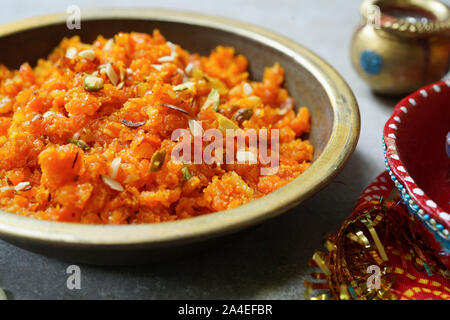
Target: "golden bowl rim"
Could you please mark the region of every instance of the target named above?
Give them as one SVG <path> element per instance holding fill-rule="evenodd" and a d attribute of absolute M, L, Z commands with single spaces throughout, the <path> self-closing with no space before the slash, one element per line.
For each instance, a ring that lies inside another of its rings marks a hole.
<path fill-rule="evenodd" d="M 241 206 L 231 209 L 182 220 L 160 223 L 128 225 L 90 225 L 74 223 L 39 220 L 7 212 L 0 210 L 0 236 L 4 237 L 64 245 L 91 246 L 158 244 L 199 239 L 222 235 L 246 228 L 278 215 L 305 200 L 327 185 L 340 171 L 349 159 L 356 147 L 360 130 L 360 117 L 357 102 L 351 90 L 343 78 L 328 63 L 305 47 L 285 37 L 259 27 L 227 18 L 184 11 L 148 8 L 102 8 L 82 11 L 82 21 L 108 19 L 126 19 L 149 20 L 184 23 L 227 31 L 268 45 L 287 54 L 309 71 L 316 78 L 326 91 L 332 107 L 334 120 L 332 131 L 328 142 L 321 154 L 313 163 L 311 167 L 296 179 L 270 194 Z M 64 23 L 68 15 L 64 13 L 57 13 L 48 15 L 29 18 L 13 22 L 0 26 L 0 37 L 39 27 Z"/>
<path fill-rule="evenodd" d="M 376 6 L 379 8 L 383 5 L 388 5 L 411 6 L 423 9 L 433 14 L 438 20 L 430 21 L 425 23 L 421 22 L 410 22 L 401 17 L 397 18 L 391 17 L 394 21 L 385 21 L 379 28 L 401 36 L 428 36 L 433 34 L 444 33 L 448 32 L 450 29 L 450 7 L 445 3 L 438 0 L 364 0 L 360 6 L 360 12 L 363 19 L 367 21 L 369 19 L 368 10 L 371 6 Z M 381 19 L 389 15 L 382 12 L 381 10 Z"/>

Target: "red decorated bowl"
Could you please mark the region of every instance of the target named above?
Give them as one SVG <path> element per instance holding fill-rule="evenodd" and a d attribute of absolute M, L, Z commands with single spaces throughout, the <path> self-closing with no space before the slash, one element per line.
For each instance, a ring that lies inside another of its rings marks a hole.
<path fill-rule="evenodd" d="M 450 269 L 450 239 L 449 235 L 450 227 L 450 160 L 446 151 L 447 135 L 450 130 L 450 79 L 426 87 L 405 98 L 396 106 L 392 115 L 385 125 L 383 133 L 386 167 L 416 223 L 417 232 L 425 239 L 446 267 Z"/>

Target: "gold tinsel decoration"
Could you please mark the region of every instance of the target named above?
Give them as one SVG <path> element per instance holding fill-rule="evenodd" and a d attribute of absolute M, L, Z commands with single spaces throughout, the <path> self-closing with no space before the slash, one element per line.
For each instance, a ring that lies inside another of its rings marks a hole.
<path fill-rule="evenodd" d="M 386 251 L 403 248 L 403 251 L 411 255 L 416 267 L 426 270 L 428 274 L 437 273 L 444 275 L 444 270 L 432 253 L 427 252 L 426 245 L 423 240 L 413 234 L 413 222 L 411 216 L 400 214 L 394 209 L 401 204 L 398 195 L 391 194 L 392 200 L 386 201 L 382 198 L 378 201 L 371 201 L 370 205 L 359 211 L 354 212 L 343 224 L 335 235 L 326 235 L 323 246 L 328 250 L 315 252 L 309 264 L 317 267 L 322 271 L 311 274 L 314 281 L 305 281 L 306 293 L 306 298 L 313 300 L 323 300 L 327 299 L 342 300 L 393 300 L 397 299 L 395 292 L 391 289 L 396 279 L 396 275 L 393 271 Z M 368 267 L 376 264 L 380 269 L 380 284 L 379 289 L 373 288 L 368 288 L 367 282 L 369 275 L 367 271 Z M 323 291 L 318 295 L 312 295 L 317 290 Z"/>

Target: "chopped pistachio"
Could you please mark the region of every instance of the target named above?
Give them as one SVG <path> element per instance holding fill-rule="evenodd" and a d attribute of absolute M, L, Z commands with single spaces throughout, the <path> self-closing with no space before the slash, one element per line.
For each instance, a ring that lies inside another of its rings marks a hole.
<path fill-rule="evenodd" d="M 82 140 L 69 138 L 67 141 L 77 146 L 83 150 L 84 151 L 86 151 L 90 149 L 89 145 L 85 142 Z"/>
<path fill-rule="evenodd" d="M 109 175 L 112 179 L 116 179 L 118 174 L 118 173 L 121 163 L 122 160 L 121 157 L 118 157 L 114 158 L 110 165 L 110 170 Z"/>
<path fill-rule="evenodd" d="M 228 129 L 232 129 L 234 130 L 239 129 L 239 126 L 234 122 L 228 118 L 220 114 L 217 114 L 218 125 L 218 129 L 224 133 L 226 133 L 227 128 Z"/>
<path fill-rule="evenodd" d="M 7 297 L 6 293 L 5 292 L 1 287 L 0 290 L 0 300 L 8 300 Z"/>
<path fill-rule="evenodd" d="M 225 83 L 218 79 L 210 76 L 199 69 L 194 69 L 192 72 L 192 78 L 198 81 L 203 80 L 207 81 L 210 85 L 210 87 L 215 89 L 219 91 L 220 94 L 224 95 L 228 93 L 228 89 Z"/>
<path fill-rule="evenodd" d="M 284 115 L 290 110 L 286 108 L 280 108 L 278 109 L 277 110 L 277 114 L 280 115 Z"/>
<path fill-rule="evenodd" d="M 262 101 L 260 97 L 252 95 L 247 98 L 248 103 L 249 101 L 249 106 L 253 107 L 257 107 L 262 104 Z"/>
<path fill-rule="evenodd" d="M 211 106 L 212 106 L 213 110 L 217 112 L 219 108 L 220 100 L 220 94 L 218 90 L 214 89 L 212 89 L 209 94 L 207 98 L 207 99 L 202 107 L 203 111 Z"/>
<path fill-rule="evenodd" d="M 42 119 L 42 117 L 43 119 L 42 114 L 39 113 L 37 114 L 32 118 L 31 122 L 34 122 Z"/>
<path fill-rule="evenodd" d="M 184 166 L 181 170 L 184 178 L 187 182 L 190 178 L 191 179 L 192 176 L 190 172 L 188 167 L 186 166 Z"/>
<path fill-rule="evenodd" d="M 86 75 L 88 76 L 85 76 L 83 85 L 86 90 L 92 92 L 98 91 L 102 89 L 103 89 L 103 80 L 102 78 L 91 75 Z"/>
<path fill-rule="evenodd" d="M 178 91 L 191 90 L 194 88 L 195 84 L 196 83 L 188 81 L 173 87 L 174 92 L 175 91 Z"/>
<path fill-rule="evenodd" d="M 240 124 L 246 120 L 249 120 L 253 114 L 253 109 L 249 108 L 240 108 L 233 116 L 233 120 L 237 121 Z"/>
<path fill-rule="evenodd" d="M 166 156 L 166 152 L 164 149 L 160 149 L 154 153 L 151 159 L 150 167 L 150 171 L 155 172 L 160 170 L 164 162 L 165 156 Z"/>

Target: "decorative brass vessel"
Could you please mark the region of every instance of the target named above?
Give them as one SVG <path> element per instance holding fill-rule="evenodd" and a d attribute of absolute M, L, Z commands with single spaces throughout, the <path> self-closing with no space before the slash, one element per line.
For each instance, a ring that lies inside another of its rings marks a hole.
<path fill-rule="evenodd" d="M 436 0 L 365 0 L 361 6 L 362 21 L 354 34 L 351 47 L 351 54 L 352 62 L 358 73 L 371 87 L 375 92 L 394 95 L 407 93 L 417 90 L 425 85 L 439 80 L 448 72 L 450 59 L 450 10 L 448 6 Z"/>

